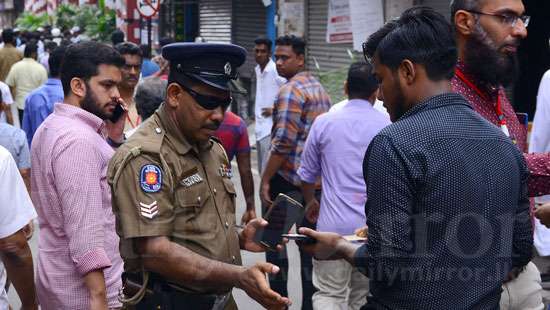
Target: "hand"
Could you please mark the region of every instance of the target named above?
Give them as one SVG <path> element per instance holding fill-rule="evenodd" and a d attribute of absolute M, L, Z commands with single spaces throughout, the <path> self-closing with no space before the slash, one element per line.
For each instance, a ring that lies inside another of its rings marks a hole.
<path fill-rule="evenodd" d="M 241 223 L 244 225 L 248 224 L 250 221 L 256 218 L 256 213 L 254 208 L 248 208 L 247 206 L 247 210 L 243 213 L 241 220 Z"/>
<path fill-rule="evenodd" d="M 107 119 L 105 122 L 109 138 L 113 141 L 119 143 L 123 142 L 124 138 L 124 129 L 126 120 L 128 113 L 128 107 L 122 98 L 118 98 L 117 100 L 124 110 L 124 111 L 120 118 L 114 123 Z"/>
<path fill-rule="evenodd" d="M 277 266 L 267 263 L 262 262 L 243 270 L 240 275 L 236 286 L 245 291 L 248 295 L 259 303 L 264 307 L 268 309 L 285 309 L 291 305 L 291 301 L 286 297 L 285 298 L 269 288 L 266 278 L 266 273 L 275 274 L 279 272 L 279 268 Z"/>
<path fill-rule="evenodd" d="M 349 243 L 341 236 L 335 233 L 323 232 L 318 232 L 308 228 L 302 227 L 299 229 L 299 233 L 313 238 L 317 240 L 317 242 L 310 244 L 306 244 L 298 242 L 297 243 L 301 248 L 314 257 L 319 260 L 332 260 L 341 259 L 345 258 L 345 254 L 340 252 L 340 249 L 344 247 Z"/>
<path fill-rule="evenodd" d="M 27 240 L 31 239 L 33 235 L 34 231 L 34 224 L 32 220 L 23 228 L 23 233 L 24 233 Z"/>
<path fill-rule="evenodd" d="M 250 221 L 244 228 L 239 237 L 240 244 L 241 249 L 244 249 L 253 252 L 264 252 L 268 249 L 264 246 L 255 242 L 254 239 L 256 232 L 259 228 L 264 227 L 268 225 L 267 221 L 261 218 L 257 218 Z M 281 251 L 284 245 L 278 244 L 276 250 Z M 287 243 L 289 241 L 285 238 L 283 238 L 283 244 Z"/>
<path fill-rule="evenodd" d="M 548 228 L 550 228 L 550 203 L 546 203 L 537 207 L 535 210 L 535 217 L 539 219 L 541 223 L 547 227 Z"/>
<path fill-rule="evenodd" d="M 272 202 L 270 196 L 271 198 L 270 191 L 270 186 L 269 182 L 262 182 L 260 186 L 260 198 L 265 206 L 271 206 Z"/>
<path fill-rule="evenodd" d="M 314 199 L 307 203 L 307 207 L 305 212 L 305 216 L 308 221 L 312 223 L 316 223 L 319 217 L 320 205 L 317 199 Z"/>
<path fill-rule="evenodd" d="M 368 238 L 368 226 L 364 226 L 364 227 L 356 229 L 354 232 L 356 236 L 366 238 Z"/>
<path fill-rule="evenodd" d="M 268 117 L 272 116 L 273 110 L 273 108 L 262 108 L 261 111 L 261 115 L 264 117 Z"/>

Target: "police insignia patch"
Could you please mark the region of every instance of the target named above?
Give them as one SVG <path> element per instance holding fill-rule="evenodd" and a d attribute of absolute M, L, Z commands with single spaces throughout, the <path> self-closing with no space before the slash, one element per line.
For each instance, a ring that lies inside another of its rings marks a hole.
<path fill-rule="evenodd" d="M 162 174 L 161 170 L 158 166 L 151 164 L 146 165 L 142 166 L 140 174 L 140 184 L 143 191 L 147 193 L 154 193 L 160 191 L 162 182 Z"/>

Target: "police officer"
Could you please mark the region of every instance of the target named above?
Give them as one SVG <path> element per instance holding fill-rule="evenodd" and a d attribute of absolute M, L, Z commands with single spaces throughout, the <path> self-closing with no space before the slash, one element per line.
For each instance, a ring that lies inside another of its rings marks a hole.
<path fill-rule="evenodd" d="M 163 47 L 162 56 L 170 61 L 170 72 L 165 101 L 150 119 L 144 122 L 131 138 L 118 149 L 110 164 L 108 175 L 112 191 L 112 203 L 117 222 L 117 232 L 120 237 L 120 251 L 125 263 L 123 302 L 138 309 L 234 309 L 236 305 L 231 295 L 232 287 L 241 288 L 262 305 L 269 308 L 284 308 L 291 302 L 268 288 L 265 273 L 277 273 L 279 268 L 268 263 L 260 263 L 248 268 L 241 267 L 240 249 L 258 252 L 266 250 L 252 241 L 256 229 L 267 224 L 266 220 L 256 219 L 239 232 L 235 224 L 235 190 L 231 179 L 230 164 L 221 144 L 211 138 L 223 119 L 224 112 L 232 102 L 227 82 L 236 78 L 236 68 L 244 62 L 247 53 L 243 48 L 231 44 L 175 43 Z"/>

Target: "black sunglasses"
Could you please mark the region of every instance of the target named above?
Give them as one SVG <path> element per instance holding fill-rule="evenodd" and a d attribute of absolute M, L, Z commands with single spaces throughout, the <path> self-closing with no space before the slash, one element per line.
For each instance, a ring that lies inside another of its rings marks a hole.
<path fill-rule="evenodd" d="M 200 94 L 193 90 L 189 87 L 182 83 L 176 82 L 179 85 L 187 92 L 188 92 L 199 105 L 205 109 L 209 110 L 213 110 L 219 107 L 221 107 L 225 110 L 232 104 L 233 100 L 231 96 L 226 99 L 220 99 L 217 97 L 205 95 Z"/>

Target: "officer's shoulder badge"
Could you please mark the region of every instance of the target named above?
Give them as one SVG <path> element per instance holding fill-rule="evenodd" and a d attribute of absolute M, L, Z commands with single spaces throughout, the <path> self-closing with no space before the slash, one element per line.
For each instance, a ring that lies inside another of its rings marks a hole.
<path fill-rule="evenodd" d="M 151 164 L 147 164 L 142 166 L 140 174 L 140 184 L 143 191 L 147 193 L 154 193 L 160 191 L 162 182 L 162 170 L 157 165 Z"/>

